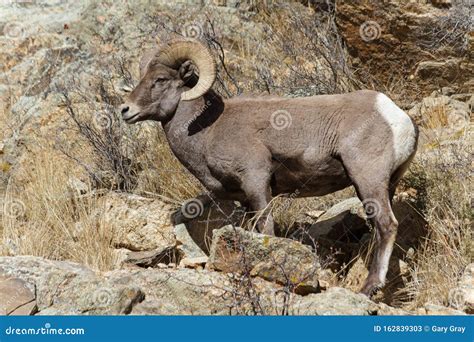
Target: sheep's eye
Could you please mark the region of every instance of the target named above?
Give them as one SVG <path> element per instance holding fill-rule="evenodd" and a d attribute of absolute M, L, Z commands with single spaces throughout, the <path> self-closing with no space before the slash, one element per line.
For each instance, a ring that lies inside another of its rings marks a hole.
<path fill-rule="evenodd" d="M 155 83 L 163 82 L 167 80 L 166 78 L 157 78 L 155 81 Z"/>

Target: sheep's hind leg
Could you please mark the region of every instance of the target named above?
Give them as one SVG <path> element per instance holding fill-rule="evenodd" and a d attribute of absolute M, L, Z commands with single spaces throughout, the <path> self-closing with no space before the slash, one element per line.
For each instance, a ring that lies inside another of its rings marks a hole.
<path fill-rule="evenodd" d="M 383 177 L 384 164 L 382 160 L 377 160 L 372 163 L 370 168 L 356 163 L 345 164 L 348 173 L 357 191 L 358 197 L 362 202 L 368 218 L 375 228 L 376 240 L 376 246 L 367 278 L 361 290 L 361 292 L 369 296 L 384 285 L 391 255 L 397 232 L 398 223 L 392 211 L 390 194 L 389 177 Z"/>
<path fill-rule="evenodd" d="M 384 285 L 391 255 L 396 237 L 398 224 L 391 207 L 387 186 L 377 183 L 373 186 L 369 186 L 370 189 L 359 188 L 358 191 L 360 199 L 363 203 L 368 217 L 375 227 L 376 241 L 376 248 L 374 252 L 373 259 L 370 267 L 368 276 L 361 290 L 361 292 L 369 296 L 375 292 L 376 290 Z"/>

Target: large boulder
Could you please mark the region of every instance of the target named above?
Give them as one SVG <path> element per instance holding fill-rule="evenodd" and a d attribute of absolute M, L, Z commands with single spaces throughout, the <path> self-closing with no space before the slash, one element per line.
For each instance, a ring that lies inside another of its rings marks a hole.
<path fill-rule="evenodd" d="M 471 100 L 472 96 L 469 94 L 461 94 L 449 96 L 435 90 L 429 97 L 424 98 L 409 110 L 408 114 L 420 124 L 422 131 L 426 134 L 422 134 L 420 138 L 420 146 L 424 146 L 426 140 L 432 138 L 434 134 L 439 140 L 456 139 L 469 127 L 472 108 Z"/>
<path fill-rule="evenodd" d="M 132 282 L 146 291 L 145 300 L 134 307 L 131 314 L 176 315 L 216 315 L 251 314 L 254 306 L 259 305 L 254 301 L 260 301 L 259 304 L 268 302 L 279 290 L 278 286 L 262 280 L 253 280 L 245 281 L 223 274 L 206 270 L 183 269 L 171 269 L 135 270 L 131 272 L 120 270 L 109 272 L 106 276 L 110 281 L 123 283 Z M 258 314 L 266 314 L 262 304 Z"/>
<path fill-rule="evenodd" d="M 176 211 L 176 206 L 159 199 L 146 198 L 138 195 L 111 192 L 105 195 L 102 199 L 100 214 L 104 215 L 105 224 L 109 225 L 114 231 L 113 245 L 125 256 L 121 260 L 126 263 L 146 267 L 153 267 L 159 263 L 179 263 L 181 259 L 187 259 L 188 264 L 193 260 L 203 260 L 209 252 L 210 238 L 214 229 L 218 229 L 230 222 L 240 222 L 241 214 L 234 202 L 228 201 L 216 202 L 206 208 L 199 206 L 195 217 L 183 217 L 182 213 L 183 207 Z"/>
<path fill-rule="evenodd" d="M 334 287 L 325 292 L 317 294 L 312 294 L 302 297 L 296 297 L 291 304 L 291 311 L 288 313 L 295 315 L 366 315 L 389 314 L 406 314 L 401 310 L 394 309 L 391 311 L 387 310 L 387 306 L 377 304 L 372 301 L 365 295 L 355 293 L 343 288 Z"/>
<path fill-rule="evenodd" d="M 199 270 L 168 268 L 152 268 L 146 269 L 134 268 L 98 273 L 78 264 L 65 261 L 53 261 L 33 256 L 17 256 L 15 257 L 0 257 L 0 275 L 9 279 L 14 278 L 16 282 L 23 282 L 29 295 L 19 302 L 37 302 L 39 315 L 90 315 L 143 314 L 176 315 L 247 314 L 264 314 L 270 310 L 273 296 L 282 289 L 278 286 L 260 279 L 244 279 L 206 270 Z M 11 289 L 0 286 L 1 299 L 11 294 Z"/>
<path fill-rule="evenodd" d="M 158 199 L 152 199 L 130 194 L 125 194 L 110 192 L 102 198 L 103 205 L 100 209 L 101 214 L 104 215 L 104 224 L 114 228 L 114 238 L 112 242 L 115 247 L 128 249 L 132 251 L 145 251 L 169 248 L 175 246 L 175 237 L 173 231 L 173 225 L 171 221 L 171 215 L 174 210 L 174 206 L 166 203 Z"/>
<path fill-rule="evenodd" d="M 38 257 L 22 256 L 15 257 L 0 257 L 0 275 L 7 277 L 13 277 L 18 278 L 25 282 L 28 289 L 36 294 L 36 302 L 40 314 L 60 314 L 64 315 L 87 314 L 126 314 L 130 312 L 135 304 L 143 299 L 143 291 L 131 283 L 127 284 L 108 281 L 93 271 L 81 265 L 69 262 L 53 261 Z"/>
<path fill-rule="evenodd" d="M 319 259 L 310 247 L 290 239 L 273 237 L 253 232 L 246 231 L 230 225 L 214 231 L 208 267 L 220 271 L 247 274 L 284 285 L 298 293 L 316 292 L 319 290 L 318 275 L 320 268 Z"/>

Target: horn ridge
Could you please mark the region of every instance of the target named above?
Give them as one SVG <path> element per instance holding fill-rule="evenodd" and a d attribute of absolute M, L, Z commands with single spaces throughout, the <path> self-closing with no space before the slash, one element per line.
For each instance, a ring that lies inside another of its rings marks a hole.
<path fill-rule="evenodd" d="M 216 64 L 208 48 L 200 42 L 192 39 L 185 39 L 183 40 L 174 40 L 167 43 L 157 56 L 158 61 L 170 67 L 177 68 L 186 60 L 191 60 L 196 66 L 199 71 L 199 79 L 197 84 L 189 90 L 181 94 L 181 99 L 185 101 L 193 100 L 205 94 L 212 86 L 216 78 Z"/>

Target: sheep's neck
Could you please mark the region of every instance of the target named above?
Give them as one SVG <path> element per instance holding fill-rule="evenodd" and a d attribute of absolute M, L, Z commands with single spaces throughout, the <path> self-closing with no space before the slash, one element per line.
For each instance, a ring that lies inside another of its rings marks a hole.
<path fill-rule="evenodd" d="M 199 173 L 205 171 L 200 169 L 205 163 L 202 162 L 204 158 L 204 150 L 206 138 L 213 125 L 222 113 L 224 109 L 224 103 L 221 97 L 212 91 L 193 101 L 181 101 L 172 119 L 163 126 L 171 149 L 176 156 L 186 168 L 199 178 Z"/>

